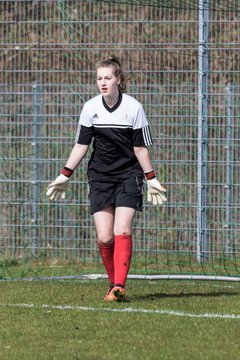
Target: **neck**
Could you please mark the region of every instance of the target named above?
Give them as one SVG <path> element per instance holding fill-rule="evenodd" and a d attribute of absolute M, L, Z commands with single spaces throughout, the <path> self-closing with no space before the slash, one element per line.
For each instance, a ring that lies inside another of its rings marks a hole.
<path fill-rule="evenodd" d="M 109 107 L 113 107 L 117 102 L 119 98 L 119 93 L 118 93 L 116 94 L 115 94 L 111 96 L 104 97 L 104 99 L 106 103 Z"/>

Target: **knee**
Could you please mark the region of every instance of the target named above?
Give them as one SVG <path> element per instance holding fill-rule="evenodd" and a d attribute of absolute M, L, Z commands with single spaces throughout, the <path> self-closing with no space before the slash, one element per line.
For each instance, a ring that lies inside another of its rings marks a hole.
<path fill-rule="evenodd" d="M 124 226 L 116 226 L 114 229 L 114 235 L 131 235 L 132 233 L 132 229 L 123 225 Z"/>
<path fill-rule="evenodd" d="M 105 245 L 109 244 L 113 242 L 113 233 L 111 232 L 112 233 L 106 232 L 98 232 L 97 236 L 97 240 L 99 244 Z"/>

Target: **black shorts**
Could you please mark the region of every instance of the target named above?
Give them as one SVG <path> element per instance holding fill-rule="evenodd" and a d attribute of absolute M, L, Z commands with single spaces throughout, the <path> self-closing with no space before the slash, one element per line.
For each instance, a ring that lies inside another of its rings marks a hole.
<path fill-rule="evenodd" d="M 89 181 L 89 190 L 90 206 L 91 214 L 102 210 L 110 206 L 117 207 L 129 207 L 134 209 L 138 211 L 142 211 L 143 187 L 143 177 L 136 177 L 134 178 L 130 178 L 126 180 L 116 181 L 106 181 L 104 182 L 96 181 L 90 178 Z"/>

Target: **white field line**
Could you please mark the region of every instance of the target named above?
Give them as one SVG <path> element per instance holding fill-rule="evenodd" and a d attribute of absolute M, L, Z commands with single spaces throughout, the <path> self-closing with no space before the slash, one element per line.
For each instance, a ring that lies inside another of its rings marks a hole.
<path fill-rule="evenodd" d="M 0 307 L 4 307 L 8 308 L 9 307 L 30 308 L 47 309 L 52 310 L 50 309 L 64 310 L 87 311 L 103 312 L 124 313 L 136 313 L 149 314 L 170 315 L 179 317 L 202 318 L 228 319 L 236 319 L 240 320 L 240 314 L 230 314 L 208 313 L 202 313 L 198 314 L 192 313 L 181 312 L 173 310 L 150 309 L 130 308 L 132 307 L 120 309 L 115 308 L 95 307 L 72 306 L 66 305 L 49 305 L 45 304 L 41 305 L 29 304 L 0 304 Z"/>

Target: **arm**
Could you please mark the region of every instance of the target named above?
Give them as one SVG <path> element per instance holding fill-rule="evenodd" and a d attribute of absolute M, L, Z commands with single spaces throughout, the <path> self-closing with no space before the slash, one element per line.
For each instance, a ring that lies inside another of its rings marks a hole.
<path fill-rule="evenodd" d="M 65 166 L 68 168 L 72 170 L 75 170 L 77 167 L 82 161 L 88 150 L 89 145 L 84 145 L 76 143 L 73 148 Z"/>
<path fill-rule="evenodd" d="M 138 161 L 144 172 L 145 173 L 151 171 L 153 168 L 150 157 L 150 154 L 148 149 L 146 146 L 143 146 L 139 147 L 134 147 L 134 151 L 135 155 L 136 156 Z"/>

